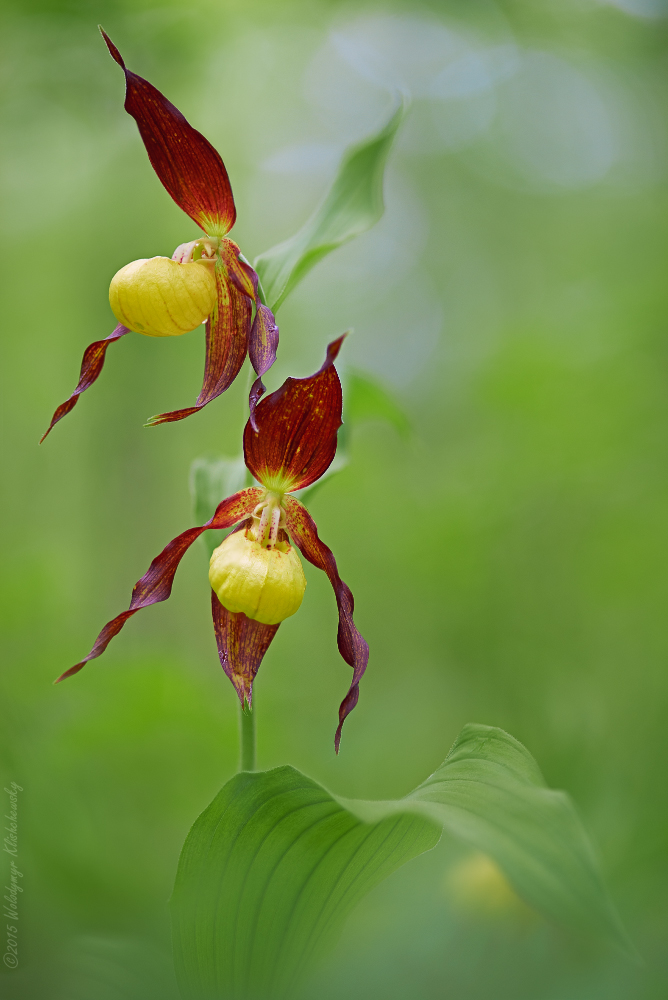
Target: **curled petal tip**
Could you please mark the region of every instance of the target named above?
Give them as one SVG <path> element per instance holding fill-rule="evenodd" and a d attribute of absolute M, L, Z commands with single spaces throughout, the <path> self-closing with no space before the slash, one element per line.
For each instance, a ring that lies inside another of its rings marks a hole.
<path fill-rule="evenodd" d="M 54 685 L 59 683 L 71 676 L 77 673 L 82 669 L 85 664 L 85 661 L 83 661 L 70 668 L 54 680 L 53 683 Z"/>
<path fill-rule="evenodd" d="M 339 615 L 339 623 L 337 641 L 340 654 L 353 670 L 351 685 L 339 708 L 339 721 L 335 736 L 335 751 L 339 752 L 342 728 L 344 721 L 357 704 L 359 697 L 359 684 L 368 664 L 369 646 L 356 627 L 353 620 L 354 602 L 350 589 L 340 577 L 333 553 L 319 538 L 317 526 L 304 506 L 295 497 L 285 497 L 287 529 L 291 539 L 306 559 L 327 574 L 335 594 Z"/>
<path fill-rule="evenodd" d="M 59 677 L 58 682 L 79 671 L 87 662 L 100 656 L 129 619 L 140 610 L 168 599 L 171 593 L 174 577 L 183 556 L 196 539 L 207 529 L 222 529 L 231 527 L 251 512 L 257 504 L 261 494 L 260 489 L 250 488 L 238 492 L 222 501 L 218 506 L 214 514 L 204 525 L 188 529 L 172 540 L 152 562 L 148 570 L 133 589 L 129 608 L 107 623 L 99 634 L 89 654 L 82 660 Z"/>
<path fill-rule="evenodd" d="M 328 345 L 326 360 L 321 369 L 322 371 L 329 367 L 336 359 L 339 353 L 345 339 L 353 330 L 347 330 L 339 337 Z"/>
<path fill-rule="evenodd" d="M 90 387 L 98 378 L 104 365 L 107 347 L 112 343 L 131 331 L 120 323 L 109 336 L 103 340 L 94 342 L 87 347 L 83 356 L 78 384 L 68 399 L 57 407 L 54 413 L 49 426 L 40 440 L 40 444 L 44 441 L 56 424 L 75 407 L 78 401 L 80 394 Z"/>
<path fill-rule="evenodd" d="M 119 51 L 101 25 L 97 26 L 105 42 L 112 57 L 124 71 L 126 69 L 124 61 Z"/>

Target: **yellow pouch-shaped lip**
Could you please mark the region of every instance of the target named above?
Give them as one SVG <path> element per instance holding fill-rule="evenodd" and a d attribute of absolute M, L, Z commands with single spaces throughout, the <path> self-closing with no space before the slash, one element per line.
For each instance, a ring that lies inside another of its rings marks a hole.
<path fill-rule="evenodd" d="M 119 322 L 136 332 L 155 337 L 177 336 L 195 329 L 212 313 L 216 298 L 216 283 L 211 264 L 203 261 L 180 263 L 166 257 L 135 260 L 122 268 L 112 279 L 109 294 L 111 308 Z"/>
<path fill-rule="evenodd" d="M 295 613 L 301 605 L 306 585 L 306 581 L 300 559 L 295 549 L 284 541 L 278 541 L 273 548 L 263 547 L 242 529 L 228 536 L 212 554 L 210 563 L 209 580 L 221 604 L 230 612 L 242 612 L 251 618 L 265 624 L 277 624 Z"/>

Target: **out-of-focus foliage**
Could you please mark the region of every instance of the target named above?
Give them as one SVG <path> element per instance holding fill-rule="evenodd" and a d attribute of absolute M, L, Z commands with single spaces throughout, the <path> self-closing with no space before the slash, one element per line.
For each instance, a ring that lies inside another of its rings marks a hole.
<path fill-rule="evenodd" d="M 239 454 L 243 384 L 181 425 L 142 429 L 146 416 L 197 394 L 204 360 L 201 332 L 159 344 L 131 335 L 110 354 L 101 383 L 40 449 L 36 443 L 55 404 L 71 391 L 84 345 L 114 329 L 106 297 L 112 274 L 131 260 L 165 253 L 197 234 L 157 182 L 123 102 L 123 85 L 96 32 L 99 20 L 122 48 L 131 68 L 152 80 L 221 151 L 230 174 L 240 215 L 232 235 L 253 258 L 298 231 L 330 185 L 344 149 L 379 127 L 397 89 L 411 91 L 412 106 L 389 163 L 383 220 L 311 271 L 280 309 L 281 348 L 268 388 L 316 369 L 326 342 L 353 325 L 341 360 L 392 387 L 414 430 L 405 442 L 384 422 L 361 423 L 350 435 L 351 462 L 311 502 L 318 524 L 356 598 L 356 621 L 372 647 L 371 660 L 337 760 L 330 749 L 333 715 L 350 678 L 335 649 L 336 613 L 328 581 L 311 569 L 304 605 L 279 631 L 256 685 L 260 768 L 290 763 L 338 794 L 357 798 L 400 798 L 440 763 L 443 739 L 471 720 L 503 727 L 531 749 L 551 786 L 571 793 L 599 849 L 612 893 L 645 964 L 637 968 L 503 906 L 492 916 L 463 902 L 450 873 L 467 871 L 463 851 L 447 838 L 372 892 L 351 917 L 336 954 L 310 985 L 306 996 L 430 1000 L 663 1000 L 667 990 L 668 806 L 665 799 L 668 563 L 668 323 L 665 126 L 667 29 L 659 1 L 544 3 L 522 0 L 346 6 L 331 2 L 106 2 L 87 4 L 23 0 L 1 8 L 3 325 L 2 627 L 2 778 L 22 785 L 19 816 L 24 877 L 19 970 L 0 979 L 9 1000 L 75 995 L 94 961 L 79 942 L 93 937 L 102 964 L 116 963 L 124 941 L 142 942 L 148 967 L 169 949 L 167 906 L 180 846 L 192 821 L 236 769 L 236 698 L 216 661 L 204 550 L 195 546 L 179 570 L 173 600 L 134 620 L 100 661 L 55 689 L 50 681 L 86 651 L 102 623 L 127 604 L 131 587 L 165 543 L 192 523 L 187 473 L 198 454 Z M 120 961 L 127 981 L 142 980 L 133 958 Z"/>
<path fill-rule="evenodd" d="M 348 377 L 345 388 L 346 412 L 346 421 L 354 424 L 369 420 L 385 420 L 402 435 L 408 435 L 410 428 L 410 422 L 406 414 L 393 396 L 381 382 L 359 372 L 351 372 Z"/>
<path fill-rule="evenodd" d="M 228 782 L 193 826 L 183 847 L 171 905 L 175 969 L 184 998 L 222 997 L 232 999 L 292 997 L 310 965 L 330 948 L 331 940 L 361 898 L 409 860 L 435 846 L 443 830 L 498 861 L 518 890 L 538 911 L 580 933 L 594 933 L 633 956 L 603 883 L 589 842 L 568 796 L 547 789 L 536 762 L 522 745 L 498 728 L 470 724 L 461 732 L 443 764 L 414 791 L 399 800 L 379 802 L 334 797 L 318 784 L 288 765 L 259 773 L 242 772 Z"/>
<path fill-rule="evenodd" d="M 236 458 L 214 457 L 201 457 L 194 460 L 190 469 L 190 490 L 193 502 L 194 524 L 201 525 L 211 518 L 220 502 L 245 487 L 248 474 L 242 453 Z M 226 532 L 217 530 L 205 532 L 201 537 L 201 543 L 209 554 L 221 543 Z"/>
<path fill-rule="evenodd" d="M 290 292 L 320 260 L 339 247 L 368 230 L 381 218 L 384 210 L 383 195 L 385 166 L 392 143 L 404 116 L 403 104 L 378 132 L 346 151 L 332 186 L 322 203 L 294 236 L 256 258 L 255 265 L 264 288 L 268 303 L 275 312 Z"/>

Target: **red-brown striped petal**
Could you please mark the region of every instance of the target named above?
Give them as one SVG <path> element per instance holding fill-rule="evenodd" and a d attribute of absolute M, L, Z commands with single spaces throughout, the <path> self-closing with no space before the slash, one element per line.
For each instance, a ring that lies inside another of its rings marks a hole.
<path fill-rule="evenodd" d="M 308 378 L 300 379 L 288 378 L 278 390 L 263 398 L 256 406 L 252 423 L 250 419 L 244 430 L 244 453 L 247 466 L 258 481 L 269 487 L 280 480 L 283 490 L 290 491 L 301 489 L 315 482 L 327 469 L 335 456 L 337 441 L 337 430 L 341 426 L 342 400 L 341 384 L 334 364 L 345 335 L 329 345 L 325 362 L 318 372 Z M 251 395 L 260 388 L 256 382 Z"/>
<path fill-rule="evenodd" d="M 203 135 L 193 128 L 179 111 L 150 83 L 127 69 L 118 50 L 104 31 L 100 29 L 112 57 L 124 71 L 126 82 L 125 109 L 136 121 L 151 163 L 160 180 L 174 201 L 208 234 L 222 236 L 234 226 L 236 212 L 231 187 L 226 169 L 219 154 Z"/>
<path fill-rule="evenodd" d="M 243 706 L 245 700 L 250 707 L 252 703 L 252 685 L 262 660 L 280 624 L 268 625 L 249 618 L 242 612 L 234 613 L 227 610 L 219 601 L 216 594 L 212 589 L 212 617 L 221 666 L 233 685 Z"/>
<path fill-rule="evenodd" d="M 257 376 L 261 378 L 275 362 L 279 338 L 279 330 L 273 314 L 269 308 L 261 302 L 258 292 L 259 279 L 257 274 L 249 264 L 241 258 L 239 248 L 232 240 L 222 240 L 219 252 L 226 268 L 229 279 L 236 288 L 255 302 L 256 311 L 249 339 L 249 358 Z M 265 390 L 263 385 L 256 382 L 251 391 L 249 399 L 250 419 L 255 429 L 254 413 L 256 404 Z"/>
<path fill-rule="evenodd" d="M 141 609 L 169 599 L 175 574 L 183 555 L 196 539 L 207 529 L 224 529 L 232 526 L 255 508 L 262 493 L 258 488 L 247 488 L 222 501 L 211 519 L 201 526 L 190 528 L 172 540 L 152 562 L 146 574 L 134 586 L 129 609 L 107 623 L 98 636 L 90 653 L 83 659 L 60 676 L 56 683 L 78 672 L 88 661 L 101 655 L 113 637 L 118 634 L 128 619 Z"/>
<path fill-rule="evenodd" d="M 94 342 L 87 347 L 83 356 L 78 384 L 72 394 L 66 401 L 59 405 L 54 413 L 49 426 L 39 442 L 42 443 L 56 424 L 75 407 L 78 401 L 80 394 L 90 387 L 97 379 L 102 371 L 108 346 L 129 332 L 128 328 L 119 324 L 107 338 Z"/>
<path fill-rule="evenodd" d="M 327 574 L 335 593 L 339 613 L 338 648 L 343 658 L 353 669 L 353 678 L 349 689 L 339 708 L 339 723 L 335 736 L 335 751 L 339 752 L 342 727 L 347 716 L 357 704 L 359 693 L 359 682 L 366 669 L 369 655 L 369 646 L 355 626 L 353 621 L 354 601 L 351 591 L 339 576 L 335 559 L 331 551 L 319 538 L 316 524 L 304 506 L 295 497 L 285 496 L 287 530 L 292 540 L 307 560 Z"/>
<path fill-rule="evenodd" d="M 219 253 L 232 284 L 243 294 L 252 300 L 257 299 L 258 276 L 251 266 L 247 262 L 240 260 L 240 249 L 234 241 L 227 239 L 220 241 Z"/>
<path fill-rule="evenodd" d="M 251 300 L 237 289 L 227 276 L 224 268 L 219 262 L 216 266 L 217 301 L 216 306 L 206 325 L 206 352 L 204 376 L 202 388 L 194 406 L 153 416 L 147 421 L 148 425 L 177 421 L 197 412 L 229 388 L 241 369 L 247 353 L 252 311 Z"/>
<path fill-rule="evenodd" d="M 258 378 L 252 386 L 249 396 L 250 423 L 256 431 L 255 410 L 258 401 L 266 390 L 260 378 L 275 363 L 279 337 L 279 330 L 272 311 L 261 302 L 258 292 L 259 280 L 258 275 L 248 263 L 241 259 L 238 246 L 232 240 L 222 240 L 220 251 L 230 279 L 237 289 L 254 300 L 256 307 L 256 311 L 249 339 L 249 358 Z"/>
<path fill-rule="evenodd" d="M 232 241 L 227 239 L 222 241 L 219 251 L 230 280 L 239 291 L 253 299 L 256 305 L 256 313 L 250 335 L 249 346 L 249 357 L 257 376 L 261 377 L 275 362 L 279 336 L 279 332 L 273 312 L 262 302 L 258 293 L 259 279 L 257 274 L 249 264 L 241 258 L 239 247 Z M 263 394 L 264 388 L 258 396 Z"/>

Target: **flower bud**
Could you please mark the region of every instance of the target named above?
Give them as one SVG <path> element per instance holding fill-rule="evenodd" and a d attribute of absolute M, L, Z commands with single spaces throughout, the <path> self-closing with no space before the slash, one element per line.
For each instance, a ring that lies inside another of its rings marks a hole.
<path fill-rule="evenodd" d="M 295 613 L 301 605 L 306 585 L 306 581 L 300 559 L 295 549 L 286 541 L 278 540 L 273 547 L 263 547 L 254 538 L 251 532 L 243 529 L 229 535 L 213 553 L 210 561 L 209 580 L 222 605 L 230 612 L 240 612 L 264 624 L 277 624 Z"/>
<path fill-rule="evenodd" d="M 168 258 L 159 256 L 154 258 L 137 260 L 123 267 L 112 279 L 109 294 L 111 308 L 119 322 L 136 332 L 155 337 L 176 336 L 194 329 L 204 321 L 213 310 L 216 298 L 216 283 L 211 264 L 201 261 L 182 264 Z"/>

